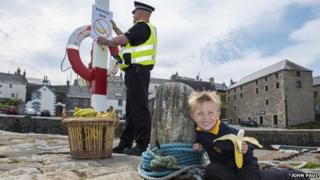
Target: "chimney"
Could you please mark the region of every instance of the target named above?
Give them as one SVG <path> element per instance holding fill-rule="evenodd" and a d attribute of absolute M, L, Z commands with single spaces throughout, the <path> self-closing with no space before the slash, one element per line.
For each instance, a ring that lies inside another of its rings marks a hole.
<path fill-rule="evenodd" d="M 212 86 L 213 84 L 214 86 L 215 81 L 214 83 L 214 77 L 210 77 L 212 78 L 209 78 L 209 80 Z"/>
<path fill-rule="evenodd" d="M 196 77 L 196 80 L 199 80 L 200 78 L 200 73 L 198 73 Z"/>
<path fill-rule="evenodd" d="M 230 80 L 230 86 L 236 83 L 236 82 L 231 79 Z"/>
<path fill-rule="evenodd" d="M 26 71 L 24 69 L 23 73 L 23 77 L 26 77 Z"/>
<path fill-rule="evenodd" d="M 21 70 L 18 66 L 16 73 L 15 74 L 21 75 Z"/>

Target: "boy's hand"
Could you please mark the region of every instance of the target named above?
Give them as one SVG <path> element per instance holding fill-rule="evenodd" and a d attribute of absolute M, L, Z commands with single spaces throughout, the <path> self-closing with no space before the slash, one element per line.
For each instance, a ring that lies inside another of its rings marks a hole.
<path fill-rule="evenodd" d="M 248 144 L 244 141 L 242 142 L 242 146 L 241 153 L 243 154 L 247 153 L 248 149 Z"/>
<path fill-rule="evenodd" d="M 194 143 L 193 146 L 193 150 L 197 151 L 201 151 L 203 149 L 202 145 L 198 143 Z"/>

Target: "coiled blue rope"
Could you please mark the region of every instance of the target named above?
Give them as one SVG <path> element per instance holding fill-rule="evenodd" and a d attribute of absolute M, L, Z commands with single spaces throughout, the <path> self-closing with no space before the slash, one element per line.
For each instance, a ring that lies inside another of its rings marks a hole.
<path fill-rule="evenodd" d="M 149 179 L 167 176 L 183 169 L 189 169 L 189 167 L 201 167 L 204 162 L 204 156 L 203 152 L 194 151 L 192 148 L 192 144 L 175 143 L 173 144 L 164 144 L 160 145 L 160 149 L 156 147 L 150 150 L 150 149 L 142 153 L 142 161 L 139 167 L 139 172 L 141 175 L 143 177 Z"/>

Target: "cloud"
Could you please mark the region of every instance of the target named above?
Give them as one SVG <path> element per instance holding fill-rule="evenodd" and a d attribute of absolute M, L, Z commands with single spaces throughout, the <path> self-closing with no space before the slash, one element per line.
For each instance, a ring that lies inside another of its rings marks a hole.
<path fill-rule="evenodd" d="M 156 8 L 150 21 L 157 27 L 159 41 L 158 48 L 157 64 L 152 73 L 153 77 L 168 78 L 177 71 L 180 75 L 194 77 L 200 72 L 201 77 L 205 80 L 214 75 L 217 82 L 227 81 L 231 78 L 238 79 L 263 67 L 286 58 L 294 60 L 306 66 L 314 63 L 319 51 L 316 45 L 319 41 L 318 37 L 319 21 L 320 14 L 314 10 L 320 4 L 318 0 L 262 0 L 258 1 L 252 0 L 235 1 L 231 0 L 220 1 L 204 0 L 193 1 L 175 0 L 169 2 L 149 0 Z M 0 9 L 0 52 L 1 72 L 13 71 L 18 67 L 27 70 L 27 75 L 43 78 L 46 74 L 53 83 L 64 84 L 67 77 L 70 76 L 70 72 L 60 72 L 60 65 L 67 41 L 73 30 L 83 25 L 90 24 L 91 18 L 91 6 L 93 2 L 85 1 L 71 1 L 67 3 L 63 0 L 50 1 L 24 0 L 3 0 Z M 258 47 L 246 37 L 246 33 L 255 33 L 262 36 L 266 33 L 279 30 L 282 26 L 283 14 L 291 4 L 307 6 L 314 11 L 314 21 L 306 22 L 304 26 L 287 33 L 289 40 L 296 43 L 286 45 L 275 54 L 269 54 L 265 56 L 263 50 Z M 114 18 L 120 28 L 124 31 L 132 25 L 131 11 L 133 7 L 133 1 L 121 0 L 111 1 L 110 7 L 114 14 Z M 82 43 L 81 56 L 84 61 L 88 61 L 91 42 L 89 39 Z"/>

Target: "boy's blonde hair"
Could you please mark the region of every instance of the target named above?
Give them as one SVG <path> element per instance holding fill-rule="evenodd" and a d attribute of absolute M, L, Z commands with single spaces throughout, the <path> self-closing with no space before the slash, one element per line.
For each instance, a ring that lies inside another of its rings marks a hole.
<path fill-rule="evenodd" d="M 217 94 L 216 92 L 212 91 L 205 91 L 197 92 L 199 91 L 195 91 L 190 94 L 188 101 L 191 111 L 192 112 L 194 112 L 196 105 L 200 104 L 204 102 L 212 102 L 217 105 L 218 109 L 219 112 L 220 110 L 220 105 L 221 103 L 220 98 Z"/>

